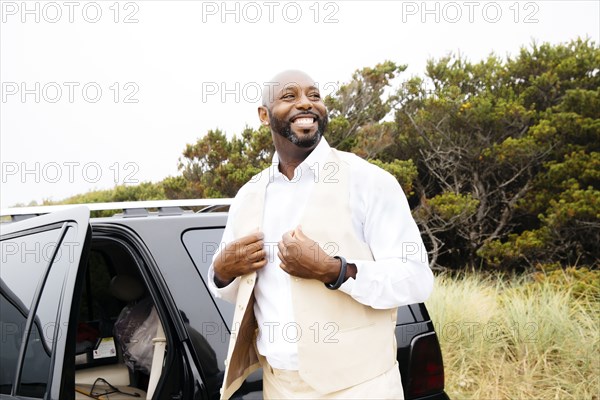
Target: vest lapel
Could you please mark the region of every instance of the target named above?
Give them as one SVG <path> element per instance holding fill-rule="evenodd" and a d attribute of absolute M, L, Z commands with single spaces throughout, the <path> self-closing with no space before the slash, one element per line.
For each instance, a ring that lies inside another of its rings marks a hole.
<path fill-rule="evenodd" d="M 221 395 L 221 399 L 228 399 L 240 387 L 244 380 L 250 373 L 259 368 L 259 362 L 256 347 L 256 333 L 257 325 L 253 310 L 254 300 L 253 291 L 256 280 L 256 272 L 252 272 L 241 277 L 240 285 L 238 291 L 227 358 L 225 361 L 226 367 Z M 248 182 L 245 194 L 241 199 L 240 215 L 232 226 L 235 240 L 262 229 L 265 194 L 271 171 L 268 167 Z"/>

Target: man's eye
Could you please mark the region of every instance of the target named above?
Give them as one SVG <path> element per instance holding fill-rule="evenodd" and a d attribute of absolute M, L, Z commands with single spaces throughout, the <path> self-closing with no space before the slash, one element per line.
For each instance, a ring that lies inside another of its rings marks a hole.
<path fill-rule="evenodd" d="M 282 99 L 290 99 L 294 97 L 292 94 L 286 94 L 282 96 Z"/>
<path fill-rule="evenodd" d="M 311 95 L 310 93 L 310 97 L 314 98 L 319 99 L 321 98 L 320 94 L 316 93 L 312 93 Z"/>

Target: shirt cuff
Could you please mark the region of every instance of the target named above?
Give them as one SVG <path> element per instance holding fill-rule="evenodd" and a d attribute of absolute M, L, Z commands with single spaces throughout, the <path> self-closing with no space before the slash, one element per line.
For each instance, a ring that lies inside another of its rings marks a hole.
<path fill-rule="evenodd" d="M 216 284 L 214 280 L 214 269 L 211 267 L 208 272 L 208 284 L 211 291 L 215 297 L 223 299 L 228 300 L 235 298 L 241 279 L 241 277 L 237 277 L 230 283 L 226 286 L 219 288 Z"/>

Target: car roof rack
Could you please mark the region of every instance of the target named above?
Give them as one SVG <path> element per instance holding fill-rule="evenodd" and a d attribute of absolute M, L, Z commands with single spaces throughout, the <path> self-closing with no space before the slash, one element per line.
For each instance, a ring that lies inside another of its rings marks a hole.
<path fill-rule="evenodd" d="M 158 209 L 158 215 L 179 215 L 184 213 L 183 208 L 196 207 L 202 207 L 198 212 L 212 212 L 231 205 L 233 199 L 229 198 L 218 198 L 214 199 L 188 199 L 166 200 L 129 201 L 121 202 L 97 203 L 71 204 L 39 206 L 17 207 L 1 209 L 0 214 L 4 223 L 9 216 L 12 223 L 21 220 L 40 215 L 63 210 L 82 205 L 87 207 L 91 211 L 100 211 L 123 210 L 122 217 L 132 217 L 145 216 L 149 215 L 149 209 Z"/>

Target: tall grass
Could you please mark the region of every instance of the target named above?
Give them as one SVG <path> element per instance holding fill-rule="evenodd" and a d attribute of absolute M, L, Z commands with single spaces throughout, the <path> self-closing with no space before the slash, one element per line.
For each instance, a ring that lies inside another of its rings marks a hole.
<path fill-rule="evenodd" d="M 437 277 L 433 294 L 426 303 L 437 331 L 443 352 L 446 380 L 446 391 L 452 399 L 600 399 L 600 301 L 597 295 L 581 296 L 573 292 L 571 284 L 557 285 L 546 281 L 532 282 L 527 276 L 510 279 L 473 274 L 456 277 L 444 275 Z"/>

